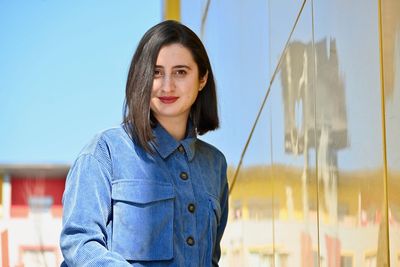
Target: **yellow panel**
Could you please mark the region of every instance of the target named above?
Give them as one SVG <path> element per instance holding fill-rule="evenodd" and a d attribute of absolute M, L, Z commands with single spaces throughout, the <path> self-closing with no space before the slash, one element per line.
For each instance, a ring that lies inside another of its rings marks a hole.
<path fill-rule="evenodd" d="M 180 0 L 164 0 L 164 19 L 167 20 L 175 20 L 180 21 Z"/>
<path fill-rule="evenodd" d="M 383 63 L 382 67 L 383 71 L 383 82 L 385 102 L 386 140 L 387 174 L 388 179 L 387 183 L 388 187 L 388 201 L 389 211 L 388 211 L 390 251 L 390 258 L 391 266 L 397 266 L 399 264 L 398 257 L 400 250 L 400 179 L 400 88 L 400 4 L 399 0 L 386 0 L 381 2 L 382 20 L 382 33 Z"/>

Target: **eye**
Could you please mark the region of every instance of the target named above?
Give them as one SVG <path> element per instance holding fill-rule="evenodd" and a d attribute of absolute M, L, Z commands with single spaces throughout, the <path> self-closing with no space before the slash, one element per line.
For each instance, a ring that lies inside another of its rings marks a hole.
<path fill-rule="evenodd" d="M 154 78 L 158 78 L 162 76 L 163 74 L 162 70 L 158 69 L 155 69 L 154 72 L 153 78 L 154 76 Z"/>
<path fill-rule="evenodd" d="M 187 71 L 183 69 L 179 69 L 175 71 L 175 75 L 180 76 L 185 76 L 187 72 Z"/>
<path fill-rule="evenodd" d="M 186 75 L 187 73 L 187 71 L 183 69 L 179 69 L 174 72 L 175 76 L 180 77 L 182 77 Z"/>

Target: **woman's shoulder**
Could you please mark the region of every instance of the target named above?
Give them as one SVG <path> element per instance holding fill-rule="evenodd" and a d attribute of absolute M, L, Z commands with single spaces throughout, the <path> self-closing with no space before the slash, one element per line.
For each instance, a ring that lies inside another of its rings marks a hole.
<path fill-rule="evenodd" d="M 117 127 L 108 128 L 100 131 L 96 133 L 82 149 L 79 155 L 95 155 L 99 153 L 99 149 L 101 151 L 110 153 L 113 147 L 118 147 L 119 143 L 123 143 L 129 141 L 129 137 L 122 126 L 115 126 Z"/>
<path fill-rule="evenodd" d="M 200 139 L 197 139 L 197 146 L 196 150 L 199 150 L 208 154 L 212 154 L 215 157 L 219 159 L 224 162 L 226 162 L 225 156 L 223 153 L 223 152 L 213 145 L 207 142 Z"/>

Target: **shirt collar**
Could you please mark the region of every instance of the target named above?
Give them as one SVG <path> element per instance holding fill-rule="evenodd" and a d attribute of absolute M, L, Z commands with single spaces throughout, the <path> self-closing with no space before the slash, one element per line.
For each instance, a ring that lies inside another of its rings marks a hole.
<path fill-rule="evenodd" d="M 155 139 L 153 143 L 153 146 L 163 159 L 165 159 L 175 151 L 181 145 L 183 146 L 187 155 L 189 161 L 193 160 L 195 153 L 195 143 L 197 139 L 195 130 L 191 122 L 189 120 L 188 126 L 187 133 L 186 137 L 182 140 L 178 141 L 171 136 L 158 122 L 153 131 Z"/>

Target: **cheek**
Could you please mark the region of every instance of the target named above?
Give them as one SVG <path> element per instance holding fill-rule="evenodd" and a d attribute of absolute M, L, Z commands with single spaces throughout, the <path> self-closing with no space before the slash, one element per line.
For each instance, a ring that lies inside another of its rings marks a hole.
<path fill-rule="evenodd" d="M 155 79 L 154 81 L 153 79 L 152 91 L 152 95 L 161 87 L 161 83 L 163 83 L 159 80 L 161 79 Z"/>
<path fill-rule="evenodd" d="M 154 90 L 151 91 L 150 98 L 150 109 L 153 110 L 156 104 L 157 96 L 157 90 L 152 89 Z"/>
<path fill-rule="evenodd" d="M 157 112 L 156 104 L 154 103 L 154 99 L 152 98 L 150 102 L 150 110 L 154 115 L 154 112 L 157 113 L 156 110 Z"/>
<path fill-rule="evenodd" d="M 194 104 L 194 103 L 196 100 L 198 96 L 198 91 L 196 90 L 192 92 L 191 96 L 188 96 L 188 99 L 189 97 L 192 103 L 190 104 Z"/>

